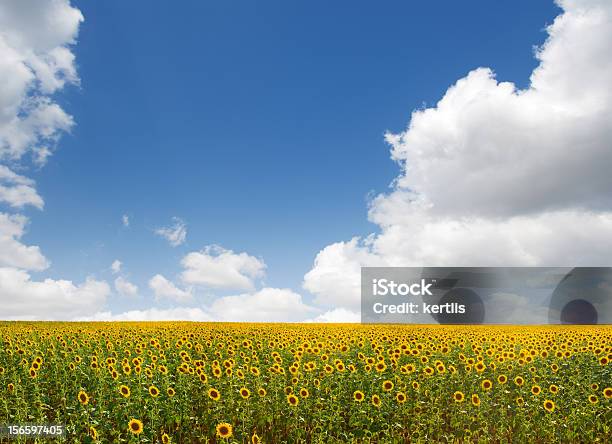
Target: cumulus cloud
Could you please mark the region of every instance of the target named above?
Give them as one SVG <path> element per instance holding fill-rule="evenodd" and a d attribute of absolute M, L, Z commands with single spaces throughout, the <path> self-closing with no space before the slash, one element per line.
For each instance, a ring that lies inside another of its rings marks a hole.
<path fill-rule="evenodd" d="M 127 228 L 130 224 L 129 216 L 125 214 L 122 217 L 122 225 Z"/>
<path fill-rule="evenodd" d="M 71 46 L 75 41 L 83 17 L 78 9 L 71 7 L 67 0 L 8 0 L 0 3 L 0 87 L 0 161 L 18 165 L 26 154 L 32 164 L 40 167 L 46 162 L 60 136 L 73 126 L 73 120 L 53 99 L 52 95 L 69 83 L 77 84 L 79 80 L 77 75 Z M 39 209 L 43 209 L 44 201 L 36 190 L 34 181 L 15 172 L 7 166 L 0 164 L 0 201 L 19 209 L 29 205 Z"/>
<path fill-rule="evenodd" d="M 219 246 L 213 245 L 205 247 L 202 251 L 189 253 L 182 259 L 181 263 L 185 270 L 181 274 L 182 281 L 188 284 L 200 285 L 217 289 L 254 290 L 254 279 L 263 277 L 266 266 L 262 260 L 244 253 L 235 253 L 231 250 L 225 249 Z"/>
<path fill-rule="evenodd" d="M 313 268 L 304 276 L 304 288 L 315 295 L 314 302 L 322 306 L 335 307 L 348 307 L 354 309 L 358 309 L 360 305 L 360 299 L 354 295 L 359 295 L 361 286 L 360 271 L 362 264 L 367 264 L 371 266 L 380 266 L 385 265 L 380 257 L 370 251 L 371 237 L 362 241 L 356 237 L 347 242 L 339 242 L 328 246 L 318 253 Z"/>
<path fill-rule="evenodd" d="M 122 262 L 118 260 L 114 260 L 112 264 L 111 265 L 111 271 L 115 274 L 119 273 L 121 271 L 122 263 Z"/>
<path fill-rule="evenodd" d="M 175 247 L 184 243 L 186 239 L 187 231 L 186 225 L 181 219 L 177 217 L 173 217 L 173 222 L 172 226 L 159 228 L 155 230 L 155 233 L 164 238 L 169 242 L 171 246 Z"/>
<path fill-rule="evenodd" d="M 547 29 L 549 39 L 535 52 L 540 65 L 532 72 L 528 88 L 520 89 L 510 82 L 499 82 L 489 68 L 476 69 L 450 87 L 435 107 L 413 111 L 407 130 L 398 134 L 386 134 L 386 140 L 391 144 L 391 157 L 399 164 L 401 171 L 390 193 L 377 196 L 370 202 L 369 219 L 379 226 L 380 232 L 366 238 L 332 244 L 319 252 L 312 270 L 305 276 L 304 287 L 314 293 L 317 301 L 355 309 L 359 303 L 359 267 L 377 265 L 406 266 L 506 266 L 535 265 L 548 266 L 609 265 L 612 257 L 612 149 L 612 3 L 606 0 L 575 1 L 563 0 L 558 2 L 563 11 Z"/>
<path fill-rule="evenodd" d="M 0 159 L 18 160 L 29 151 L 38 161 L 46 159 L 61 133 L 70 129 L 73 124 L 72 120 L 50 96 L 69 83 L 79 83 L 71 47 L 75 41 L 83 16 L 79 10 L 70 6 L 68 0 L 7 0 L 0 3 L 0 85 Z"/>
<path fill-rule="evenodd" d="M 21 208 L 27 205 L 31 205 L 39 209 L 43 208 L 44 204 L 43 200 L 36 190 L 34 181 L 24 176 L 17 174 L 6 166 L 0 165 L 0 202 L 6 202 L 11 206 L 17 208 Z"/>
<path fill-rule="evenodd" d="M 269 288 L 264 288 L 254 293 L 248 293 L 235 296 L 229 296 L 218 298 L 211 304 L 209 311 L 214 319 L 221 321 L 246 322 L 285 322 L 302 321 L 308 316 L 318 311 L 314 308 L 307 305 L 302 301 L 302 297 L 289 289 Z"/>
<path fill-rule="evenodd" d="M 85 321 L 174 321 L 202 321 L 200 322 L 212 321 L 211 317 L 204 311 L 200 308 L 191 308 L 179 307 L 177 308 L 164 309 L 154 308 L 139 310 L 132 310 L 114 314 L 109 311 L 105 311 L 99 312 L 91 316 L 80 317 L 76 320 Z"/>
<path fill-rule="evenodd" d="M 91 316 L 80 316 L 79 320 L 120 321 L 175 320 L 232 322 L 298 322 L 318 314 L 319 310 L 304 303 L 301 296 L 289 289 L 271 288 L 264 288 L 256 292 L 222 297 L 215 300 L 208 306 L 192 307 L 177 307 L 166 309 L 153 308 L 142 310 L 134 310 L 113 314 L 108 311 L 101 311 Z M 173 288 L 164 290 L 169 293 L 178 290 L 168 281 L 159 275 L 156 276 L 159 286 Z"/>
<path fill-rule="evenodd" d="M 84 283 L 77 285 L 68 280 L 60 280 L 46 279 L 42 281 L 33 281 L 26 271 L 3 266 L 0 270 L 0 302 L 2 306 L 2 319 L 42 320 L 46 319 L 67 320 L 86 315 L 99 310 L 103 307 L 110 292 L 109 284 L 89 278 Z"/>
<path fill-rule="evenodd" d="M 4 213 L 0 213 L 0 266 L 16 267 L 24 269 L 39 271 L 46 269 L 49 265 L 48 261 L 42 254 L 38 246 L 27 246 L 21 243 L 20 239 L 25 232 L 25 228 L 28 222 L 28 218 L 22 215 L 11 215 Z"/>
<path fill-rule="evenodd" d="M 360 323 L 361 319 L 360 313 L 343 308 L 337 308 L 326 312 L 312 319 L 305 321 L 311 323 Z"/>
<path fill-rule="evenodd" d="M 138 287 L 134 284 L 129 281 L 125 278 L 120 276 L 115 279 L 114 284 L 115 290 L 120 294 L 124 296 L 135 297 L 138 293 Z"/>
<path fill-rule="evenodd" d="M 61 135 L 74 125 L 73 119 L 55 102 L 55 94 L 68 84 L 78 84 L 79 80 L 71 47 L 74 43 L 83 17 L 78 9 L 71 7 L 68 0 L 5 0 L 0 3 L 0 115 L 0 163 L 9 163 L 11 168 L 0 164 L 0 201 L 18 210 L 29 205 L 42 210 L 44 203 L 37 191 L 33 180 L 15 172 L 24 170 L 29 164 L 40 167 L 46 163 Z M 50 265 L 37 246 L 26 246 L 21 242 L 28 220 L 25 216 L 0 213 L 0 298 L 2 319 L 70 319 L 100 310 L 110 292 L 109 284 L 90 278 L 80 285 L 68 280 L 45 279 L 41 281 L 32 280 L 28 270 L 41 271 Z"/>
<path fill-rule="evenodd" d="M 167 299 L 180 303 L 185 303 L 190 302 L 194 299 L 190 289 L 184 290 L 179 288 L 161 274 L 157 274 L 149 280 L 149 286 L 151 290 L 153 290 L 156 300 Z"/>

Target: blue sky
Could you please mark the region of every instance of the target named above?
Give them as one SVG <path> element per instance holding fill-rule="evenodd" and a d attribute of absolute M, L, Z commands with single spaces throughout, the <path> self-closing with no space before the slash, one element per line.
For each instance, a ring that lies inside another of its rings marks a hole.
<path fill-rule="evenodd" d="M 267 284 L 298 289 L 317 252 L 329 242 L 376 230 L 366 219 L 366 194 L 385 191 L 398 172 L 389 155 L 383 132 L 402 130 L 414 108 L 437 101 L 449 84 L 477 66 L 491 66 L 499 76 L 525 84 L 535 64 L 531 47 L 545 40 L 544 25 L 551 22 L 558 9 L 549 2 L 495 5 L 483 1 L 460 4 L 453 2 L 387 2 L 375 5 L 370 2 L 308 2 L 300 5 L 274 1 L 256 5 L 251 2 L 187 2 L 179 8 L 162 2 L 74 2 L 85 16 L 74 51 L 82 86 L 65 88 L 57 99 L 76 120 L 72 134 L 61 139 L 58 151 L 35 177 L 46 203 L 44 212 L 31 211 L 32 221 L 27 240 L 41 246 L 53 263 L 48 273 L 77 280 L 99 273 L 119 256 L 137 284 L 145 283 L 153 269 L 170 275 L 177 272 L 177 261 L 184 252 L 214 243 L 263 257 L 269 267 Z M 174 249 L 152 234 L 156 227 L 167 224 L 172 216 L 180 216 L 188 225 L 187 243 Z M 120 218 L 123 213 L 130 215 L 130 229 L 122 229 Z"/>
<path fill-rule="evenodd" d="M 405 176 L 410 159 L 401 156 L 401 145 L 385 139 L 385 133 L 404 134 L 414 110 L 433 109 L 453 84 L 478 67 L 490 67 L 499 82 L 512 81 L 518 90 L 529 88 L 532 72 L 540 63 L 533 51 L 549 37 L 545 29 L 563 10 L 551 1 L 391 2 L 182 2 L 177 4 L 136 1 L 72 1 L 71 6 L 85 17 L 59 42 L 73 53 L 79 81 L 66 84 L 49 95 L 75 121 L 70 131 L 58 138 L 53 155 L 39 168 L 12 161 L 10 168 L 35 180 L 38 193 L 44 200 L 44 211 L 26 205 L 18 210 L 30 219 L 21 243 L 38 246 L 51 264 L 46 270 L 30 272 L 33 279 L 51 278 L 82 282 L 89 277 L 110 283 L 116 276 L 109 267 L 116 258 L 123 263 L 121 274 L 139 287 L 139 298 L 108 297 L 104 310 L 144 309 L 152 305 L 148 281 L 157 273 L 176 283 L 182 270 L 180 262 L 187 254 L 214 244 L 264 260 L 267 270 L 256 287 L 290 288 L 310 304 L 317 285 L 301 286 L 317 255 L 326 247 L 385 230 L 385 224 L 368 215 L 369 199 L 381 193 L 392 193 L 391 184 Z M 186 242 L 174 247 L 154 231 L 171 223 L 174 216 L 186 223 Z M 120 222 L 123 214 L 130 216 L 129 228 Z M 562 2 L 562 7 L 572 9 L 573 1 Z M 207 290 L 201 290 L 209 299 L 215 296 Z"/>

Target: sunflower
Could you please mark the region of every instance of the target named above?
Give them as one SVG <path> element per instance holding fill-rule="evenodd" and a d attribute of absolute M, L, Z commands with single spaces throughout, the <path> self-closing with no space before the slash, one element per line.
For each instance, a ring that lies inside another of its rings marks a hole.
<path fill-rule="evenodd" d="M 506 375 L 502 374 L 500 375 L 499 375 L 497 379 L 500 385 L 501 383 L 502 385 L 506 383 L 508 379 Z"/>
<path fill-rule="evenodd" d="M 353 393 L 353 399 L 357 402 L 362 402 L 365 398 L 365 397 L 364 393 L 358 390 Z"/>
<path fill-rule="evenodd" d="M 553 412 L 555 408 L 555 403 L 551 400 L 545 400 L 543 404 L 544 407 L 546 411 L 551 412 Z"/>
<path fill-rule="evenodd" d="M 173 397 L 176 393 L 174 389 L 175 388 L 169 387 L 167 389 L 167 393 L 169 397 Z"/>
<path fill-rule="evenodd" d="M 258 391 L 258 395 L 261 397 L 265 397 L 267 393 L 265 389 L 263 388 L 259 388 Z"/>
<path fill-rule="evenodd" d="M 516 376 L 514 379 L 514 383 L 518 386 L 520 387 L 521 386 L 524 384 L 524 379 L 520 376 Z"/>
<path fill-rule="evenodd" d="M 308 398 L 309 396 L 309 391 L 305 388 L 301 388 L 299 393 L 302 398 Z"/>
<path fill-rule="evenodd" d="M 217 390 L 213 388 L 210 388 L 208 391 L 208 395 L 211 399 L 215 401 L 219 401 L 221 397 L 221 393 Z"/>
<path fill-rule="evenodd" d="M 541 387 L 538 385 L 533 385 L 531 389 L 531 393 L 536 396 L 540 394 L 541 392 Z"/>
<path fill-rule="evenodd" d="M 150 386 L 148 390 L 150 395 L 155 398 L 159 395 L 159 390 L 156 386 L 152 385 L 153 386 Z"/>
<path fill-rule="evenodd" d="M 299 403 L 299 399 L 294 394 L 290 394 L 288 395 L 287 396 L 287 400 L 288 404 L 294 407 L 298 405 Z"/>
<path fill-rule="evenodd" d="M 78 398 L 79 402 L 83 405 L 87 405 L 90 399 L 88 395 L 85 391 L 81 390 L 78 394 Z"/>
<path fill-rule="evenodd" d="M 371 399 L 372 405 L 374 405 L 376 407 L 380 407 L 381 403 L 381 399 L 379 395 L 375 394 L 372 397 L 372 401 Z"/>
<path fill-rule="evenodd" d="M 612 398 L 612 388 L 610 387 L 608 387 L 604 389 L 603 392 L 602 392 L 605 398 L 608 399 Z"/>
<path fill-rule="evenodd" d="M 558 386 L 554 384 L 551 384 L 549 388 L 549 391 L 553 394 L 557 394 L 559 390 Z"/>
<path fill-rule="evenodd" d="M 478 394 L 472 394 L 471 399 L 472 404 L 477 407 L 480 406 L 481 402 L 479 397 Z"/>
<path fill-rule="evenodd" d="M 378 363 L 377 363 L 375 368 L 377 372 L 381 373 L 387 368 L 384 362 L 380 362 Z"/>
<path fill-rule="evenodd" d="M 98 435 L 97 431 L 94 426 L 90 426 L 88 431 L 88 435 L 94 440 L 96 440 Z"/>
<path fill-rule="evenodd" d="M 415 382 L 412 382 L 412 386 L 414 390 L 418 390 L 420 386 L 420 385 L 417 381 L 413 381 Z"/>
<path fill-rule="evenodd" d="M 250 440 L 251 444 L 261 444 L 262 442 L 261 438 L 257 435 L 256 431 L 254 431 L 252 435 Z"/>
<path fill-rule="evenodd" d="M 516 399 L 515 397 L 515 401 L 518 406 L 522 406 L 524 404 L 524 400 L 523 397 L 519 396 Z"/>
<path fill-rule="evenodd" d="M 170 444 L 171 440 L 168 434 L 164 433 L 161 438 L 163 444 Z"/>
<path fill-rule="evenodd" d="M 394 386 L 393 382 L 389 380 L 385 380 L 382 384 L 382 389 L 387 392 L 392 390 Z"/>
<path fill-rule="evenodd" d="M 128 429 L 131 433 L 135 435 L 139 435 L 143 430 L 143 424 L 140 420 L 132 418 L 129 422 L 128 425 Z"/>
<path fill-rule="evenodd" d="M 491 389 L 493 384 L 492 383 L 489 379 L 486 379 L 482 381 L 481 385 L 483 390 L 487 391 Z"/>
<path fill-rule="evenodd" d="M 243 387 L 240 390 L 240 395 L 243 399 L 247 399 L 249 398 L 251 393 L 250 392 L 247 388 Z"/>
<path fill-rule="evenodd" d="M 124 385 L 121 385 L 119 389 L 120 394 L 125 398 L 129 398 L 131 393 L 131 392 L 128 386 Z"/>
<path fill-rule="evenodd" d="M 454 401 L 459 403 L 464 401 L 465 396 L 464 395 L 461 391 L 456 391 L 455 393 L 454 391 L 453 397 Z"/>
<path fill-rule="evenodd" d="M 221 423 L 216 426 L 216 432 L 217 436 L 223 439 L 225 439 L 229 438 L 233 436 L 233 430 L 232 426 L 228 423 Z"/>
<path fill-rule="evenodd" d="M 592 404 L 597 404 L 598 402 L 598 397 L 595 395 L 590 395 L 588 398 L 589 402 Z"/>
<path fill-rule="evenodd" d="M 406 393 L 400 392 L 399 391 L 396 395 L 396 401 L 401 404 L 405 403 L 407 398 L 405 394 Z"/>
<path fill-rule="evenodd" d="M 597 383 L 592 383 L 590 386 L 591 390 L 596 391 L 598 390 L 599 386 Z"/>

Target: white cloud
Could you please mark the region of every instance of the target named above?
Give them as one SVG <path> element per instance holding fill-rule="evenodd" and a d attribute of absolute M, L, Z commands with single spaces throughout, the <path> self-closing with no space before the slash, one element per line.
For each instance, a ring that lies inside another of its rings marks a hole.
<path fill-rule="evenodd" d="M 122 222 L 123 226 L 127 228 L 130 224 L 129 216 L 125 214 L 122 217 Z"/>
<path fill-rule="evenodd" d="M 364 264 L 371 266 L 380 266 L 384 265 L 381 258 L 369 250 L 368 241 L 360 242 L 359 238 L 356 237 L 347 242 L 339 242 L 328 246 L 318 253 L 312 270 L 307 273 L 304 278 L 304 288 L 315 295 L 315 304 L 331 307 L 348 307 L 354 309 L 358 309 L 360 305 L 359 295 L 361 282 L 360 277 L 360 268 Z"/>
<path fill-rule="evenodd" d="M 489 68 L 478 68 L 450 88 L 434 108 L 414 111 L 406 132 L 386 136 L 392 147 L 392 157 L 401 163 L 403 171 L 398 180 L 398 189 L 403 191 L 414 190 L 431 204 L 431 213 L 456 216 L 463 215 L 504 216 L 571 208 L 599 209 L 612 207 L 612 175 L 608 173 L 612 160 L 610 145 L 612 133 L 612 3 L 606 0 L 584 2 L 563 0 L 558 3 L 566 10 L 548 28 L 549 38 L 536 54 L 541 64 L 532 72 L 529 87 L 521 91 L 511 82 L 498 82 Z"/>
<path fill-rule="evenodd" d="M 133 297 L 138 294 L 138 287 L 134 284 L 130 282 L 125 278 L 120 276 L 116 278 L 114 282 L 115 290 L 120 294 L 126 296 Z"/>
<path fill-rule="evenodd" d="M 0 269 L 0 303 L 2 307 L 2 319 L 44 320 L 42 319 L 67 320 L 101 310 L 110 292 L 109 284 L 89 278 L 82 284 L 76 286 L 72 281 L 47 279 L 40 281 L 32 281 L 30 276 L 26 271 L 6 267 Z"/>
<path fill-rule="evenodd" d="M 122 313 L 114 314 L 108 311 L 101 311 L 91 316 L 80 316 L 78 320 L 125 321 L 171 320 L 206 321 L 233 322 L 300 322 L 317 314 L 319 310 L 304 303 L 300 295 L 288 289 L 270 288 L 264 288 L 256 292 L 218 298 L 207 307 L 176 307 L 167 309 L 151 308 L 143 310 L 133 310 Z M 342 314 L 336 313 L 325 317 L 325 319 L 339 319 Z M 171 285 L 166 279 L 160 276 L 164 286 Z M 336 320 L 333 322 L 346 322 L 347 317 L 345 315 L 345 321 Z M 327 320 L 320 320 L 319 322 L 327 322 Z"/>
<path fill-rule="evenodd" d="M 244 322 L 295 322 L 303 320 L 318 310 L 304 303 L 300 295 L 288 289 L 270 288 L 264 288 L 256 292 L 218 298 L 210 305 L 209 312 L 214 319 L 221 321 Z"/>
<path fill-rule="evenodd" d="M 27 205 L 31 205 L 39 209 L 43 208 L 44 204 L 43 200 L 36 190 L 34 181 L 24 176 L 17 174 L 6 166 L 0 165 L 0 202 L 5 202 L 16 208 L 21 208 Z"/>
<path fill-rule="evenodd" d="M 189 253 L 182 259 L 181 264 L 185 269 L 181 275 L 181 279 L 188 284 L 202 285 L 207 287 L 219 289 L 254 290 L 254 279 L 263 277 L 266 266 L 262 260 L 244 253 L 236 253 L 218 246 L 214 245 L 205 247 L 202 251 Z"/>
<path fill-rule="evenodd" d="M 346 308 L 337 308 L 326 312 L 314 318 L 305 322 L 324 323 L 361 323 L 361 318 L 360 313 L 345 309 Z"/>
<path fill-rule="evenodd" d="M 69 130 L 73 123 L 72 119 L 51 99 L 51 95 L 61 89 L 67 83 L 79 83 L 70 46 L 74 43 L 83 17 L 79 10 L 70 6 L 68 0 L 28 0 L 9 0 L 0 2 L 0 85 L 0 159 L 7 158 L 16 161 L 29 151 L 37 161 L 44 160 L 62 132 Z"/>
<path fill-rule="evenodd" d="M 169 321 L 173 320 L 184 321 L 199 321 L 203 322 L 212 321 L 211 317 L 204 311 L 200 308 L 193 308 L 179 307 L 177 308 L 164 309 L 152 308 L 141 310 L 131 310 L 123 313 L 113 314 L 108 311 L 99 312 L 91 316 L 81 317 L 76 319 L 83 321 Z"/>
<path fill-rule="evenodd" d="M 548 29 L 549 37 L 537 54 L 540 63 L 531 76 L 530 86 L 522 91 L 510 82 L 498 82 L 489 68 L 476 69 L 452 86 L 435 107 L 414 111 L 406 132 L 385 136 L 392 147 L 391 153 L 402 169 L 391 193 L 378 196 L 370 204 L 369 219 L 380 227 L 380 232 L 365 239 L 331 244 L 318 254 L 313 269 L 305 276 L 304 287 L 315 294 L 317 303 L 354 309 L 359 306 L 359 266 L 371 265 L 412 266 L 504 266 L 537 265 L 548 266 L 609 265 L 612 257 L 612 149 L 612 3 L 606 0 L 574 1 L 564 0 L 559 2 L 564 11 Z"/>
<path fill-rule="evenodd" d="M 111 269 L 114 274 L 116 274 L 120 272 L 121 271 L 122 263 L 122 262 L 118 260 L 114 260 L 112 264 L 111 265 Z"/>
<path fill-rule="evenodd" d="M 194 299 L 190 289 L 184 290 L 177 287 L 170 281 L 160 274 L 157 274 L 150 279 L 149 283 L 149 287 L 153 290 L 156 300 L 167 299 L 180 303 L 185 303 L 190 302 Z"/>
<path fill-rule="evenodd" d="M 163 237 L 169 242 L 171 246 L 175 247 L 184 243 L 186 239 L 187 232 L 186 225 L 181 219 L 177 217 L 173 217 L 173 225 L 156 229 L 155 233 Z"/>
<path fill-rule="evenodd" d="M 0 117 L 0 160 L 22 168 L 21 162 L 27 155 L 28 163 L 40 167 L 45 164 L 61 135 L 72 128 L 74 121 L 54 100 L 55 94 L 67 84 L 78 84 L 79 80 L 71 47 L 74 43 L 83 17 L 78 9 L 71 7 L 68 0 L 5 0 L 0 3 Z M 0 297 L 2 319 L 69 319 L 94 312 L 102 307 L 110 291 L 109 284 L 90 278 L 80 285 L 67 280 L 46 279 L 34 282 L 26 270 L 44 270 L 50 265 L 37 246 L 26 246 L 20 242 L 28 220 L 25 216 L 0 213 Z M 18 209 L 29 205 L 42 210 L 44 203 L 35 187 L 35 182 L 4 165 L 0 165 L 0 201 Z"/>
<path fill-rule="evenodd" d="M 9 215 L 4 213 L 0 213 L 0 266 L 16 267 L 26 269 L 39 271 L 46 269 L 49 265 L 48 261 L 42 254 L 38 246 L 27 246 L 21 243 L 20 239 L 24 233 L 28 220 L 25 216 L 19 215 Z"/>

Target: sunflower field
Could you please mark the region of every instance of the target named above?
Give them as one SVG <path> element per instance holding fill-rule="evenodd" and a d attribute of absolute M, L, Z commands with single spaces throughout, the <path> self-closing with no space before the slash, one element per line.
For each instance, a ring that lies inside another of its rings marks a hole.
<path fill-rule="evenodd" d="M 51 323 L 1 322 L 0 327 L 0 424 L 65 424 L 66 435 L 62 438 L 36 437 L 11 438 L 11 442 L 138 443 L 295 443 L 514 442 L 612 442 L 612 326 L 457 326 L 175 323 Z"/>

